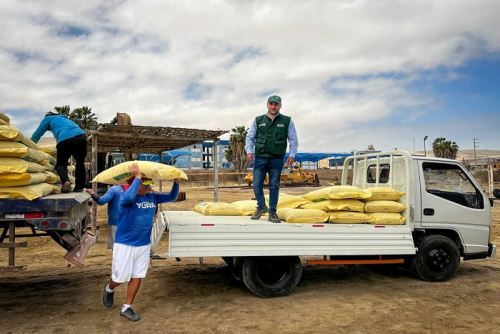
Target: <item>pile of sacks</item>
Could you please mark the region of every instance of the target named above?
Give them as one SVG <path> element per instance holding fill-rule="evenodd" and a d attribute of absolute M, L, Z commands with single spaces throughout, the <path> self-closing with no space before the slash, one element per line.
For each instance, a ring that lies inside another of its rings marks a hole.
<path fill-rule="evenodd" d="M 362 189 L 352 186 L 332 186 L 323 188 L 298 196 L 280 194 L 277 209 L 278 218 L 288 223 L 323 223 L 354 224 L 367 223 L 379 225 L 395 225 L 404 224 L 406 218 L 401 214 L 406 210 L 406 206 L 398 201 L 406 194 L 395 189 L 384 187 L 377 187 L 366 189 Z M 193 210 L 205 215 L 245 216 L 253 214 L 257 206 L 255 200 L 244 200 L 231 203 L 217 202 L 204 202 L 197 204 Z"/>
<path fill-rule="evenodd" d="M 279 218 L 289 223 L 321 223 L 356 224 L 365 223 L 385 225 L 393 225 L 404 224 L 405 218 L 402 214 L 406 209 L 405 205 L 398 202 L 404 194 L 398 190 L 386 187 L 377 187 L 366 189 L 362 189 L 352 186 L 330 186 L 303 195 L 303 198 L 310 202 L 295 209 L 278 209 L 277 213 Z"/>
<path fill-rule="evenodd" d="M 24 199 L 31 200 L 54 193 L 60 193 L 59 176 L 54 171 L 56 161 L 55 156 L 55 147 L 50 147 L 42 148 L 23 135 L 16 127 L 10 125 L 10 121 L 9 117 L 0 112 L 0 199 Z"/>

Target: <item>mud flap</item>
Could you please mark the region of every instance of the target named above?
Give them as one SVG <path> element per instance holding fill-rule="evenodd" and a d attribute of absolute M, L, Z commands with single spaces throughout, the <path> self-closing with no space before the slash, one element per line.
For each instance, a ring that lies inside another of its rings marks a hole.
<path fill-rule="evenodd" d="M 84 265 L 85 259 L 90 248 L 90 247 L 96 243 L 96 236 L 89 233 L 87 233 L 83 236 L 81 244 L 68 251 L 64 257 L 65 260 L 74 265 L 78 267 L 83 267 Z"/>

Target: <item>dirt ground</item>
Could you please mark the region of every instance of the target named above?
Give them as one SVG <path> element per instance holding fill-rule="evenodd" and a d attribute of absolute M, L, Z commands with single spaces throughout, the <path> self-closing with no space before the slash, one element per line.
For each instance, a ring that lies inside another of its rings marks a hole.
<path fill-rule="evenodd" d="M 0 333 L 500 333 L 500 258 L 462 262 L 458 273 L 452 280 L 442 283 L 430 283 L 419 280 L 404 272 L 365 266 L 319 267 L 305 266 L 302 279 L 296 291 L 287 297 L 268 299 L 258 298 L 241 286 L 230 281 L 225 264 L 219 259 L 206 259 L 202 265 L 197 259 L 187 259 L 177 262 L 173 259 L 154 260 L 133 306 L 141 315 L 141 321 L 133 323 L 118 315 L 125 296 L 125 287 L 118 287 L 115 296 L 115 306 L 111 309 L 104 308 L 101 301 L 102 288 L 110 273 L 111 253 L 106 247 L 105 207 L 99 208 L 100 241 L 91 249 L 84 268 L 68 267 L 63 258 L 65 250 L 48 238 L 28 238 L 28 247 L 17 251 L 17 264 L 27 264 L 27 271 L 0 274 Z M 213 191 L 202 188 L 186 188 L 187 201 L 166 205 L 162 209 L 191 209 L 199 200 L 212 200 Z M 220 200 L 227 201 L 251 198 L 250 189 L 221 189 Z M 494 209 L 494 242 L 500 245 L 500 201 Z M 166 233 L 155 253 L 164 254 L 167 248 Z M 292 194 L 305 193 L 306 188 L 286 188 L 282 191 Z M 7 250 L 0 250 L 0 264 L 6 265 Z"/>

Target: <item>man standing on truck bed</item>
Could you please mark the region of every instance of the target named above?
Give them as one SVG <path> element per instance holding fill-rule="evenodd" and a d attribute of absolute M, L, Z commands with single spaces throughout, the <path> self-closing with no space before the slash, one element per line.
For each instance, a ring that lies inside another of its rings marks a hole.
<path fill-rule="evenodd" d="M 150 242 L 153 219 L 158 204 L 176 200 L 179 193 L 179 180 L 175 179 L 170 193 L 152 193 L 151 189 L 152 179 L 143 178 L 139 166 L 135 163 L 129 167 L 130 173 L 134 176 L 129 189 L 120 198 L 120 211 L 115 242 L 113 249 L 112 273 L 109 283 L 105 285 L 103 292 L 103 304 L 110 309 L 114 303 L 114 289 L 121 284 L 128 281 L 127 295 L 124 303 L 119 314 L 132 321 L 140 321 L 140 316 L 131 307 L 142 280 L 146 275 L 150 259 Z"/>
<path fill-rule="evenodd" d="M 48 112 L 38 127 L 32 135 L 31 140 L 36 144 L 46 131 L 51 131 L 56 139 L 57 159 L 55 169 L 61 180 L 62 188 L 62 192 L 66 193 L 71 192 L 71 184 L 69 181 L 67 168 L 69 159 L 72 155 L 76 161 L 75 176 L 75 187 L 73 191 L 78 192 L 83 190 L 86 183 L 86 176 L 84 162 L 87 152 L 87 141 L 85 132 L 74 122 L 68 119 L 67 117 L 56 112 Z"/>
<path fill-rule="evenodd" d="M 266 114 L 256 117 L 247 133 L 245 149 L 247 153 L 247 161 L 254 161 L 253 174 L 253 188 L 255 196 L 257 200 L 257 208 L 251 219 L 259 219 L 264 214 L 269 211 L 268 221 L 279 224 L 280 220 L 277 216 L 276 211 L 279 195 L 280 177 L 284 162 L 284 158 L 287 146 L 287 139 L 290 144 L 289 156 L 285 165 L 292 165 L 297 151 L 298 143 L 297 136 L 294 124 L 289 116 L 281 115 L 280 110 L 282 105 L 280 96 L 273 95 L 268 98 L 267 105 L 268 110 Z M 263 189 L 263 185 L 266 174 L 269 174 L 269 208 L 266 206 Z"/>

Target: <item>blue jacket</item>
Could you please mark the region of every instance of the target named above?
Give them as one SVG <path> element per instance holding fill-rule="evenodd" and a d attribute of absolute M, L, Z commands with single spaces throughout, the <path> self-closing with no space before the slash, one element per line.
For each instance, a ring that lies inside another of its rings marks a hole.
<path fill-rule="evenodd" d="M 107 192 L 102 196 L 94 195 L 91 197 L 100 205 L 108 203 L 107 211 L 108 215 L 108 225 L 117 225 L 119 217 L 120 201 L 121 194 L 125 192 L 121 185 L 116 185 L 110 188 L 109 188 Z"/>
<path fill-rule="evenodd" d="M 176 200 L 179 193 L 179 185 L 174 183 L 170 193 L 156 193 L 150 192 L 141 197 L 137 193 L 140 183 L 140 179 L 135 179 L 127 191 L 122 194 L 120 201 L 120 211 L 115 240 L 116 243 L 132 246 L 142 246 L 150 244 L 151 232 L 153 221 L 157 208 L 157 204 Z"/>
<path fill-rule="evenodd" d="M 55 137 L 57 144 L 65 140 L 81 135 L 85 133 L 76 123 L 61 115 L 46 115 L 38 127 L 32 135 L 31 140 L 35 143 L 37 143 L 46 131 L 51 131 Z"/>

